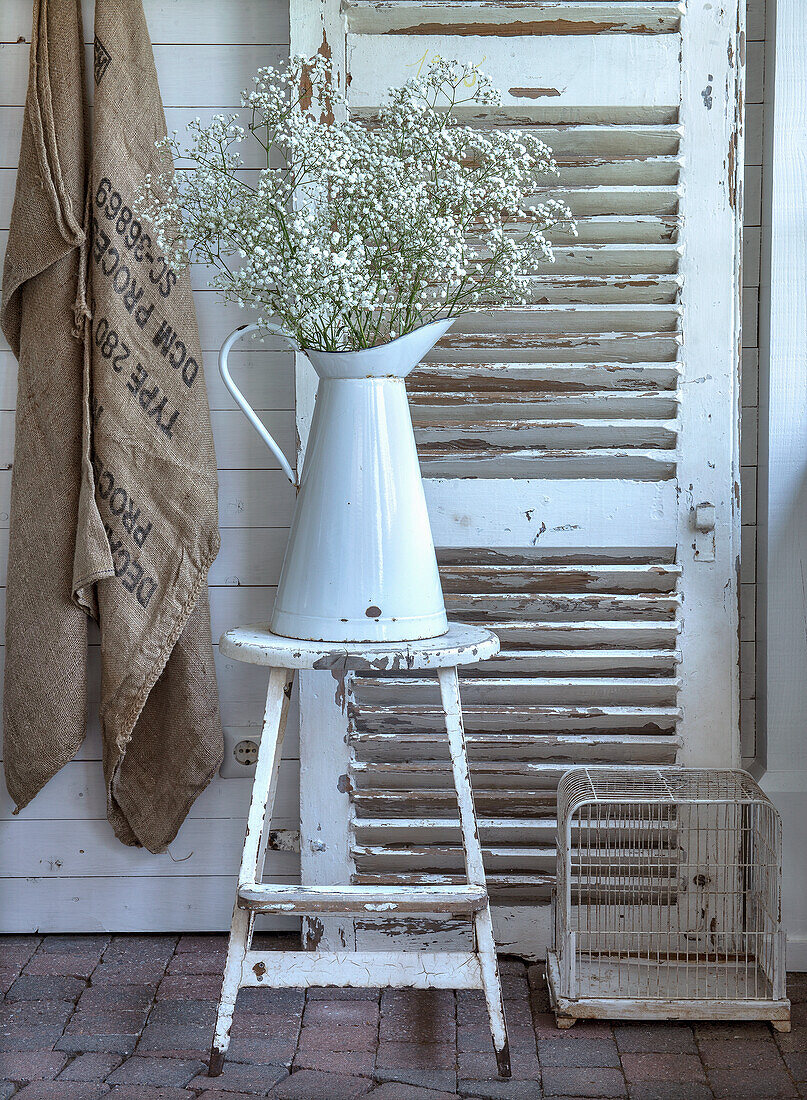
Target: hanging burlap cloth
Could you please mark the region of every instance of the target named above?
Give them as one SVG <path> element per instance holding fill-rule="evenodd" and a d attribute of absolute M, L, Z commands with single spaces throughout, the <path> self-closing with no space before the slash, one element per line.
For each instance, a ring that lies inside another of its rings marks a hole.
<path fill-rule="evenodd" d="M 145 175 L 166 172 L 166 156 L 154 148 L 166 125 L 141 0 L 96 0 L 93 127 L 87 134 L 80 0 L 35 0 L 29 81 L 16 192 L 4 272 L 1 326 L 20 364 L 11 509 L 4 699 L 4 765 L 8 790 L 22 808 L 78 750 L 85 735 L 88 618 L 98 621 L 101 650 L 100 712 L 108 817 L 119 839 L 160 853 L 173 838 L 188 811 L 221 762 L 222 744 L 206 587 L 207 570 L 218 552 L 216 463 L 189 275 L 170 268 L 131 208 Z"/>

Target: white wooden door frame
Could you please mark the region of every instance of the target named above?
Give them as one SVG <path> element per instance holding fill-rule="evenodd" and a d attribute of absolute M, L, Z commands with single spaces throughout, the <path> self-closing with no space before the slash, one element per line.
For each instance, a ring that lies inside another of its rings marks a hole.
<path fill-rule="evenodd" d="M 740 255 L 743 172 L 743 120 L 742 116 L 744 5 L 735 1 L 719 7 L 704 0 L 690 0 L 681 19 L 681 147 L 686 168 L 678 196 L 686 240 L 679 270 L 682 276 L 683 340 L 682 402 L 677 460 L 677 541 L 681 578 L 680 645 L 687 659 L 680 691 L 681 763 L 732 766 L 739 762 L 738 607 L 739 515 L 739 441 Z M 353 867 L 350 855 L 350 765 L 344 680 L 313 674 L 301 679 L 301 856 L 304 883 L 349 882 Z M 338 0 L 291 0 L 291 53 L 330 55 L 341 81 L 347 64 L 345 24 Z M 547 907 L 541 913 L 499 907 L 497 933 L 510 950 L 541 954 L 550 934 Z M 356 946 L 351 922 L 308 923 L 306 931 L 307 946 Z M 297 385 L 297 422 L 302 454 L 316 386 L 309 366 L 298 356 Z M 435 0 L 403 1 L 410 14 L 425 8 L 445 20 L 447 8 Z M 478 15 L 485 4 L 455 3 L 453 17 Z M 651 505 L 647 516 L 662 515 L 666 503 L 664 483 L 657 483 L 656 513 Z M 714 506 L 714 531 L 697 531 L 698 518 L 709 517 L 709 505 Z M 438 484 L 429 493 L 430 507 L 440 513 Z M 526 15 L 542 12 L 542 3 L 523 4 Z M 365 19 L 375 18 L 370 8 L 384 6 L 365 3 Z M 683 11 L 683 6 L 670 5 L 669 18 Z M 571 0 L 563 13 L 579 16 Z M 615 2 L 606 6 L 624 12 L 625 6 Z M 444 522 L 433 512 L 433 524 Z"/>
<path fill-rule="evenodd" d="M 807 135 L 807 29 L 801 0 L 768 0 L 765 136 L 763 180 L 763 245 L 760 312 L 760 453 L 759 558 L 757 770 L 761 784 L 782 813 L 784 849 L 783 922 L 788 932 L 788 969 L 807 970 L 807 872 L 804 855 L 807 839 L 807 643 L 805 628 L 807 609 L 807 402 L 807 208 L 804 199 L 807 177 L 803 151 Z"/>

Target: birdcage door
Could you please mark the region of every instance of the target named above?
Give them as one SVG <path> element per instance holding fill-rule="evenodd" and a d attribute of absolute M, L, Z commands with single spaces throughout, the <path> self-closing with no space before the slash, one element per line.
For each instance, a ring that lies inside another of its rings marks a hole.
<path fill-rule="evenodd" d="M 372 118 L 388 86 L 401 83 L 438 56 L 476 64 L 503 92 L 503 107 L 477 113 L 479 126 L 530 127 L 554 148 L 561 172 L 552 190 L 571 206 L 580 235 L 555 235 L 555 263 L 535 272 L 527 306 L 487 310 L 461 319 L 410 378 L 410 400 L 449 615 L 496 629 L 502 640 L 502 657 L 465 677 L 462 687 L 476 801 L 500 942 L 512 950 L 540 953 L 549 938 L 549 898 L 555 875 L 555 786 L 569 763 L 736 764 L 738 752 L 737 664 L 739 228 L 742 203 L 742 12 L 735 1 L 619 0 L 491 3 L 487 0 L 291 0 L 292 52 L 330 55 L 351 113 Z M 309 675 L 301 694 L 302 866 L 307 881 L 446 881 L 461 871 L 460 843 L 435 685 L 415 677 L 363 677 L 343 685 Z M 373 926 L 308 926 L 309 940 L 382 942 L 388 933 Z M 298 429 L 303 447 L 314 393 L 311 374 L 298 363 Z M 431 943 L 438 934 L 425 923 L 415 931 Z"/>

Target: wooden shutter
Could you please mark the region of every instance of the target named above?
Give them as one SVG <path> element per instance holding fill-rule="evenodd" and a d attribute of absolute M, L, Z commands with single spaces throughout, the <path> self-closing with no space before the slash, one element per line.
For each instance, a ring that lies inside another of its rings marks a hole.
<path fill-rule="evenodd" d="M 410 378 L 410 400 L 448 608 L 455 618 L 487 624 L 502 637 L 502 656 L 464 674 L 462 686 L 474 786 L 499 942 L 509 950 L 540 955 L 549 939 L 549 899 L 554 878 L 555 787 L 569 763 L 691 763 L 728 765 L 737 763 L 737 592 L 738 516 L 737 398 L 742 36 L 737 5 L 663 0 L 498 2 L 484 0 L 323 0 L 291 4 L 292 51 L 332 55 L 352 114 L 372 117 L 387 86 L 402 82 L 438 56 L 473 62 L 504 91 L 504 107 L 477 112 L 475 125 L 532 128 L 555 150 L 561 174 L 549 190 L 566 198 L 578 221 L 579 237 L 556 234 L 556 263 L 534 273 L 527 307 L 489 310 L 461 319 Z M 308 676 L 301 697 L 302 858 L 304 879 L 372 883 L 451 880 L 461 869 L 459 832 L 435 684 L 417 676 L 361 676 L 347 683 L 346 706 L 327 678 Z M 387 933 L 370 923 L 308 927 L 309 941 L 381 943 Z M 313 395 L 310 373 L 298 363 L 298 426 L 303 444 Z M 413 930 L 431 943 L 447 942 L 428 921 Z"/>

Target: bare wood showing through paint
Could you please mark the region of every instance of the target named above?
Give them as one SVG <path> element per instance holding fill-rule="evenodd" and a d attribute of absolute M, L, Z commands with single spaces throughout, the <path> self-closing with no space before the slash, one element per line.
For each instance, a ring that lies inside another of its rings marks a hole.
<path fill-rule="evenodd" d="M 719 11 L 707 3 L 465 3 L 353 0 L 341 6 L 327 1 L 311 7 L 311 41 L 327 26 L 352 114 L 372 121 L 388 83 L 421 72 L 433 57 L 456 57 L 477 64 L 505 91 L 502 107 L 467 111 L 467 120 L 482 127 L 527 127 L 556 149 L 560 174 L 538 192 L 565 198 L 578 220 L 579 238 L 557 233 L 554 265 L 531 274 L 525 307 L 488 310 L 459 321 L 408 380 L 410 403 L 450 614 L 494 629 L 502 639 L 502 655 L 463 681 L 471 772 L 497 933 L 508 948 L 539 955 L 548 941 L 548 904 L 554 877 L 554 787 L 568 762 L 735 763 L 737 754 L 736 474 L 739 239 L 742 135 L 738 126 L 740 26 L 736 7 Z M 302 776 L 303 801 L 329 797 L 336 774 L 347 774 L 346 795 L 327 837 L 340 845 L 340 876 L 357 884 L 452 883 L 463 870 L 448 753 L 440 738 L 439 705 L 426 678 L 379 671 L 348 678 L 346 708 L 331 715 L 339 760 Z M 451 948 L 462 942 L 460 932 L 403 924 L 388 932 L 357 920 L 350 929 L 359 946 L 395 940 Z M 696 545 L 693 512 L 702 501 L 713 505 L 717 519 L 707 550 Z M 320 947 L 338 948 L 342 931 L 319 938 Z M 306 413 L 298 400 L 298 430 L 304 438 Z"/>

